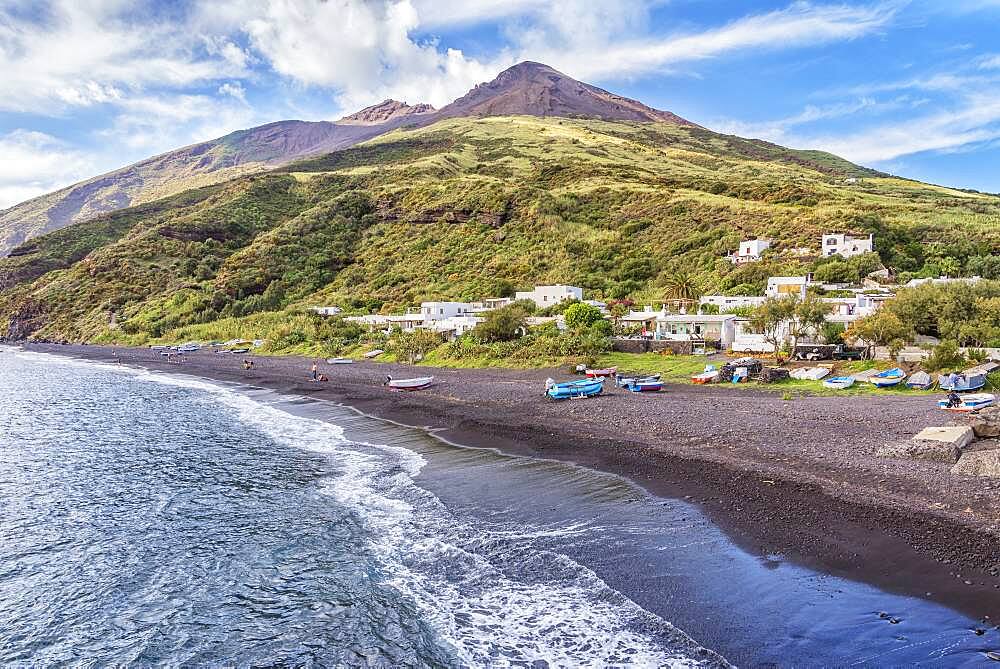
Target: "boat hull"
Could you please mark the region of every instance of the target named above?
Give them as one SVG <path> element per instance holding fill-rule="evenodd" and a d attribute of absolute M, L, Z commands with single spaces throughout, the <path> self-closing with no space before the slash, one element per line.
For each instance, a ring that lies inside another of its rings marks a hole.
<path fill-rule="evenodd" d="M 591 397 L 599 395 L 603 392 L 603 380 L 596 381 L 579 381 L 553 385 L 546 392 L 547 396 L 556 400 Z"/>
<path fill-rule="evenodd" d="M 426 389 L 433 384 L 434 377 L 422 377 L 413 379 L 390 380 L 386 385 L 390 390 L 399 391 L 413 391 Z"/>
<path fill-rule="evenodd" d="M 855 380 L 851 377 L 838 377 L 832 378 L 823 381 L 823 387 L 830 389 L 841 390 L 849 388 L 854 384 Z"/>
<path fill-rule="evenodd" d="M 969 395 L 962 397 L 962 403 L 957 406 L 948 406 L 948 400 L 938 400 L 938 407 L 947 411 L 958 413 L 967 413 L 995 405 L 995 396 L 992 394 L 984 393 L 982 394 Z"/>

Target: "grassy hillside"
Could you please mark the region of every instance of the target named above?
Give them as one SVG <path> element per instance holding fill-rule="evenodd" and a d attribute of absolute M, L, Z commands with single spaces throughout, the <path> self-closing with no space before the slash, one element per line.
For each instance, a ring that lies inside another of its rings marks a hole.
<path fill-rule="evenodd" d="M 397 130 L 363 144 L 262 175 L 247 177 L 118 212 L 39 238 L 0 264 L 0 334 L 54 339 L 143 341 L 188 326 L 323 303 L 362 309 L 398 310 L 426 299 L 470 299 L 502 294 L 539 282 L 572 283 L 586 288 L 589 296 L 650 302 L 664 298 L 682 275 L 700 291 L 745 292 L 762 290 L 766 276 L 821 268 L 830 277 L 867 271 L 881 263 L 912 273 L 1000 272 L 992 255 L 1000 253 L 1000 199 L 882 176 L 822 152 L 796 151 L 677 125 L 520 117 L 447 120 L 419 130 Z M 875 233 L 880 256 L 847 263 L 798 257 L 791 250 L 807 246 L 817 252 L 821 232 Z M 734 269 L 722 256 L 748 236 L 770 237 L 776 242 L 765 262 Z"/>

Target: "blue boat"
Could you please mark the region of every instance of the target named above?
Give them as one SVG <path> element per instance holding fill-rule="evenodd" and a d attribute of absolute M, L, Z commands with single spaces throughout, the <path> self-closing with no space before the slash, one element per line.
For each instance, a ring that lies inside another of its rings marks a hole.
<path fill-rule="evenodd" d="M 876 387 L 888 387 L 896 385 L 903 381 L 907 375 L 901 368 L 893 368 L 874 375 L 870 377 L 869 382 Z"/>
<path fill-rule="evenodd" d="M 603 378 L 593 378 L 551 385 L 547 390 L 546 394 L 553 399 L 562 399 L 592 397 L 603 393 Z"/>
<path fill-rule="evenodd" d="M 983 371 L 972 369 L 956 375 L 955 381 L 953 384 L 949 375 L 939 375 L 938 380 L 939 388 L 946 391 L 966 392 L 977 390 L 985 386 L 987 373 Z"/>
<path fill-rule="evenodd" d="M 633 392 L 656 392 L 662 390 L 663 384 L 658 374 L 650 377 L 624 379 L 621 385 L 624 388 Z"/>

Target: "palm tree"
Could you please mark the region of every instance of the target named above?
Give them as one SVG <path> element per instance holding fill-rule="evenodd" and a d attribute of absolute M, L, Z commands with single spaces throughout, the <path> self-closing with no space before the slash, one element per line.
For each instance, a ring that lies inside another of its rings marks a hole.
<path fill-rule="evenodd" d="M 676 270 L 667 275 L 664 282 L 665 290 L 665 299 L 668 301 L 674 301 L 684 303 L 690 303 L 696 301 L 701 295 L 701 291 L 697 279 L 693 274 L 686 270 Z"/>

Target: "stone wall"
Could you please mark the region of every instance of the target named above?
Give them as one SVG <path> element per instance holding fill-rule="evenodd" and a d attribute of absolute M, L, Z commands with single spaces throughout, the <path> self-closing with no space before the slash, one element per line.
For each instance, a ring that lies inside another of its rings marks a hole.
<path fill-rule="evenodd" d="M 619 339 L 617 338 L 612 340 L 612 349 L 617 352 L 634 353 L 661 352 L 667 350 L 671 350 L 674 354 L 685 355 L 692 353 L 692 342 L 688 341 L 657 340 L 641 339 Z"/>

